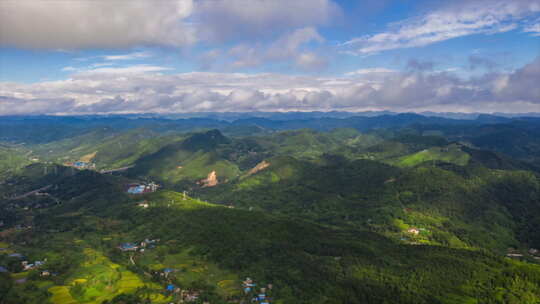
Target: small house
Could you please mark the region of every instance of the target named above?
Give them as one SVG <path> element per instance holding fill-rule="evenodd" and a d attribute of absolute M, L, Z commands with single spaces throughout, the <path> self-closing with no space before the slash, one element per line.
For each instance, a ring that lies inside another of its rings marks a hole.
<path fill-rule="evenodd" d="M 127 192 L 130 194 L 140 194 L 144 193 L 145 189 L 145 186 L 143 185 L 139 185 L 135 186 L 132 186 L 128 188 Z"/>
<path fill-rule="evenodd" d="M 7 269 L 1 266 L 0 267 L 0 273 L 6 273 L 9 271 Z"/>
<path fill-rule="evenodd" d="M 417 228 L 410 228 L 406 231 L 411 234 L 418 235 L 420 232 L 421 231 Z"/>
<path fill-rule="evenodd" d="M 47 270 L 45 270 L 41 272 L 40 275 L 44 277 L 45 276 L 50 276 L 50 272 Z"/>
<path fill-rule="evenodd" d="M 523 254 L 517 253 L 509 253 L 508 252 L 507 257 L 523 257 Z"/>
<path fill-rule="evenodd" d="M 173 292 L 175 290 L 175 286 L 171 284 L 169 284 L 168 286 L 167 284 L 166 290 L 170 292 Z"/>
<path fill-rule="evenodd" d="M 73 167 L 80 168 L 87 168 L 89 165 L 89 163 L 81 161 L 78 161 L 73 164 L 75 166 Z"/>
<path fill-rule="evenodd" d="M 135 251 L 139 248 L 133 243 L 124 243 L 119 246 L 120 250 L 125 251 Z"/>

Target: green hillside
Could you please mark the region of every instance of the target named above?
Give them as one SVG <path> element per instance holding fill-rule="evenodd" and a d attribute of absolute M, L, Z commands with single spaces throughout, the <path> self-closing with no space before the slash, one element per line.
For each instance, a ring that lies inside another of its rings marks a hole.
<path fill-rule="evenodd" d="M 302 220 L 262 212 L 228 208 L 191 199 L 174 192 L 162 191 L 140 197 L 129 197 L 123 194 L 116 178 L 83 172 L 61 183 L 53 193 L 64 200 L 62 205 L 42 212 L 35 220 L 35 229 L 11 233 L 5 240 L 12 250 L 23 253 L 34 259 L 47 259 L 47 267 L 59 275 L 48 280 L 31 271 L 27 277 L 33 292 L 24 292 L 20 285 L 8 285 L 3 297 L 7 303 L 18 303 L 22 292 L 29 303 L 40 303 L 49 291 L 51 303 L 94 303 L 113 298 L 121 293 L 132 293 L 153 303 L 165 303 L 173 298 L 162 290 L 169 283 L 200 292 L 201 298 L 218 304 L 243 299 L 239 279 L 249 276 L 264 284 L 271 283 L 275 288 L 270 292 L 276 303 L 459 303 L 471 302 L 534 303 L 539 300 L 540 267 L 497 257 L 487 252 L 467 249 L 453 249 L 439 246 L 404 244 L 364 229 L 329 227 Z M 159 240 L 156 246 L 142 253 L 123 253 L 115 247 L 119 244 L 147 238 Z M 165 279 L 151 274 L 168 267 L 179 269 Z M 141 208 L 135 203 L 142 199 L 148 202 L 149 208 Z M 63 188 L 73 189 L 78 184 L 78 192 L 65 193 Z M 64 255 L 69 252 L 68 259 L 58 257 L 60 252 Z M 86 182 L 94 186 L 81 188 Z"/>
<path fill-rule="evenodd" d="M 215 171 L 220 182 L 237 177 L 240 172 L 237 165 L 221 157 L 216 149 L 221 145 L 230 142 L 218 131 L 210 131 L 203 133 L 197 133 L 187 137 L 183 140 L 172 143 L 153 153 L 140 158 L 136 163 L 135 168 L 129 170 L 130 176 L 144 176 L 152 178 L 160 182 L 172 185 L 185 183 L 193 185 L 198 181 L 207 177 L 210 172 Z"/>
<path fill-rule="evenodd" d="M 258 289 L 245 293 L 241 281 L 250 276 L 265 292 L 271 303 L 356 303 L 429 304 L 472 303 L 540 303 L 540 254 L 533 249 L 540 248 L 540 177 L 532 163 L 465 142 L 456 142 L 452 128 L 419 131 L 413 127 L 401 129 L 379 129 L 363 132 L 348 127 L 322 132 L 305 129 L 270 132 L 268 128 L 231 126 L 227 137 L 219 129 L 181 134 L 166 128 L 162 133 L 157 128 L 97 129 L 47 143 L 16 146 L 7 143 L 0 151 L 3 156 L 0 189 L 0 304 L 41 303 L 96 303 L 176 303 L 196 295 L 195 303 L 249 303 Z M 128 184 L 157 181 L 160 190 L 144 194 L 127 194 Z M 60 164 L 78 159 L 95 163 L 96 169 L 82 170 Z M 44 265 L 24 270 L 21 261 L 44 261 Z M 130 166 L 129 170 L 105 174 L 100 171 Z M 25 257 L 9 256 L 18 252 Z"/>
<path fill-rule="evenodd" d="M 23 167 L 31 163 L 31 156 L 30 158 L 31 151 L 27 151 L 26 149 L 19 147 L 4 146 L 0 145 L 0 178 L 5 177 L 12 173 L 17 171 Z"/>
<path fill-rule="evenodd" d="M 443 147 L 435 147 L 423 150 L 419 152 L 404 156 L 394 159 L 388 160 L 387 162 L 394 165 L 402 167 L 408 167 L 415 166 L 421 164 L 425 162 L 436 162 L 434 161 L 442 162 L 451 163 L 462 166 L 466 165 L 469 161 L 470 155 L 462 151 L 461 146 L 456 144 Z"/>

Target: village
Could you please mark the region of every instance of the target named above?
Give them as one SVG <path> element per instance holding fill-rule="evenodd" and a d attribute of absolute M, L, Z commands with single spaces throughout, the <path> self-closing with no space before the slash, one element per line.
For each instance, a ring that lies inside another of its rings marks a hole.
<path fill-rule="evenodd" d="M 163 289 L 163 294 L 174 299 L 173 303 L 193 302 L 198 300 L 204 291 L 198 289 L 182 287 L 178 281 L 176 276 L 181 276 L 184 271 L 180 269 L 166 267 L 160 270 L 150 271 L 142 271 L 156 281 L 161 282 Z M 248 277 L 238 285 L 241 297 L 234 302 L 244 303 L 271 304 L 272 300 L 270 295 L 273 289 L 273 284 L 267 284 L 257 288 L 258 284 L 252 279 Z M 130 263 L 134 266 L 137 266 L 134 254 L 141 255 L 149 250 L 157 248 L 160 243 L 160 239 L 151 239 L 147 238 L 141 241 L 122 243 L 116 247 L 122 252 L 128 254 Z M 210 304 L 210 302 L 205 301 L 202 303 Z"/>
<path fill-rule="evenodd" d="M 8 266 L 4 263 L 0 264 L 0 274 L 7 274 L 11 276 L 15 284 L 22 285 L 27 283 L 31 280 L 36 280 L 36 276 L 45 280 L 49 277 L 56 277 L 60 274 L 47 270 L 48 263 L 47 258 L 40 260 L 29 260 L 23 253 L 15 252 L 5 243 L 0 243 L 2 247 L 0 250 L 0 261 L 11 261 Z M 197 302 L 204 298 L 206 290 L 182 285 L 177 279 L 178 276 L 182 276 L 184 272 L 179 269 L 169 268 L 159 270 L 144 272 L 151 281 L 158 282 L 162 287 L 160 294 L 171 303 L 190 303 Z M 237 296 L 229 299 L 233 303 L 243 303 L 272 304 L 272 299 L 271 295 L 273 288 L 272 284 L 263 284 L 259 289 L 257 283 L 252 279 L 248 277 L 244 281 L 236 283 L 237 289 Z M 160 243 L 160 239 L 151 239 L 147 238 L 141 241 L 137 242 L 122 243 L 117 247 L 119 251 L 129 255 L 132 266 L 136 267 L 133 257 L 134 253 L 139 254 L 143 254 L 148 250 L 155 249 Z M 210 301 L 204 300 L 199 303 L 211 304 Z"/>
<path fill-rule="evenodd" d="M 153 182 L 149 182 L 147 183 L 133 183 L 125 185 L 125 189 L 126 193 L 131 194 L 142 194 L 156 192 L 160 187 L 159 185 Z"/>
<path fill-rule="evenodd" d="M 30 271 L 37 271 L 37 274 L 41 277 L 56 276 L 56 273 L 52 273 L 46 269 L 47 262 L 47 258 L 40 260 L 36 260 L 32 262 L 28 260 L 26 256 L 18 252 L 14 252 L 8 248 L 0 248 L 0 254 L 4 254 L 7 261 L 11 261 L 5 266 L 0 266 L 0 273 L 13 273 L 14 282 L 17 284 L 22 284 L 26 283 L 28 279 L 28 275 Z"/>

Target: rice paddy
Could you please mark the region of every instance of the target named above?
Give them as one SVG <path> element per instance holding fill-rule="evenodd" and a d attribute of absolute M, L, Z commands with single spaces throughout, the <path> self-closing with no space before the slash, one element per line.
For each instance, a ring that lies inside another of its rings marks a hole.
<path fill-rule="evenodd" d="M 120 265 L 114 263 L 100 252 L 90 248 L 85 248 L 84 253 L 86 257 L 85 261 L 81 264 L 77 272 L 66 282 L 64 286 L 54 286 L 47 289 L 52 295 L 50 301 L 54 304 L 77 304 L 81 303 L 90 304 L 101 304 L 104 300 L 109 300 L 123 293 L 127 294 L 136 292 L 138 288 L 146 287 L 156 290 L 148 295 L 153 303 L 159 303 L 166 302 L 167 298 L 159 293 L 161 287 L 157 284 L 144 282 L 139 276 Z"/>

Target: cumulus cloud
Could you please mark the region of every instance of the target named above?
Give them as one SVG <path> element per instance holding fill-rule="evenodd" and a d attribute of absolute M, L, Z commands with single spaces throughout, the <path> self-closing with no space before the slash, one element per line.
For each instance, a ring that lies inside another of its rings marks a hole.
<path fill-rule="evenodd" d="M 464 79 L 448 72 L 409 70 L 402 72 L 394 72 L 379 68 L 357 71 L 341 77 L 296 76 L 279 74 L 210 73 L 202 72 L 175 74 L 159 74 L 160 67 L 134 68 L 130 71 L 96 69 L 92 72 L 76 72 L 67 80 L 28 84 L 16 83 L 0 83 L 0 114 L 77 114 L 100 113 L 137 113 L 152 112 L 159 113 L 209 111 L 285 111 L 344 110 L 351 111 L 374 110 L 415 111 L 485 111 L 517 112 L 540 111 L 540 56 L 532 62 L 510 73 L 497 73 L 489 72 L 480 77 Z"/>
<path fill-rule="evenodd" d="M 342 44 L 350 54 L 370 54 L 388 50 L 403 48 L 419 47 L 454 38 L 476 34 L 491 34 L 505 32 L 515 29 L 521 26 L 527 27 L 526 31 L 534 32 L 534 28 L 525 23 L 524 18 L 536 15 L 540 12 L 540 0 L 515 0 L 511 1 L 501 0 L 471 0 L 454 2 L 447 6 L 423 15 L 392 24 L 387 31 L 372 35 L 354 38 Z"/>
<path fill-rule="evenodd" d="M 249 44 L 243 43 L 233 47 L 225 54 L 220 54 L 226 56 L 220 61 L 227 62 L 230 67 L 237 68 L 250 68 L 259 66 L 270 63 L 288 63 L 292 62 L 297 67 L 307 70 L 319 69 L 325 67 L 327 62 L 323 55 L 315 52 L 312 46 L 309 51 L 305 45 L 316 43 L 322 43 L 324 40 L 315 28 L 309 27 L 294 30 L 286 33 L 269 43 L 261 43 Z M 221 55 L 213 51 L 204 55 L 205 63 L 216 62 L 216 57 Z"/>
<path fill-rule="evenodd" d="M 120 1 L 94 0 L 67 1 L 62 0 L 34 1 L 4 0 L 0 2 L 0 44 L 10 46 L 29 48 L 72 49 L 100 47 L 124 47 L 156 44 L 174 46 L 190 45 L 196 41 L 195 29 L 185 20 L 194 13 L 192 0 L 158 0 L 152 1 L 142 0 Z"/>
<path fill-rule="evenodd" d="M 328 63 L 326 59 L 326 58 L 323 57 L 312 52 L 305 52 L 307 53 L 302 53 L 296 56 L 295 63 L 297 66 L 304 70 L 320 70 L 326 67 Z"/>
<path fill-rule="evenodd" d="M 264 0 L 224 0 L 218 1 L 202 0 L 195 2 L 195 12 L 194 19 L 200 27 L 198 33 L 207 41 L 216 41 L 241 40 L 246 38 L 257 39 L 264 37 L 273 37 L 291 29 L 323 25 L 328 23 L 341 13 L 339 6 L 331 0 L 274 0 L 270 1 Z"/>
<path fill-rule="evenodd" d="M 1 0 L 0 5 L 0 45 L 27 48 L 42 48 L 49 49 L 116 48 L 151 45 L 160 45 L 176 47 L 188 46 L 200 42 L 215 42 L 251 40 L 263 37 L 274 37 L 291 29 L 314 26 L 325 24 L 340 12 L 339 7 L 330 0 L 249 0 L 131 0 L 127 1 L 91 0 L 68 1 L 64 0 L 30 1 L 22 0 Z M 118 57 L 113 60 L 123 60 Z"/>

